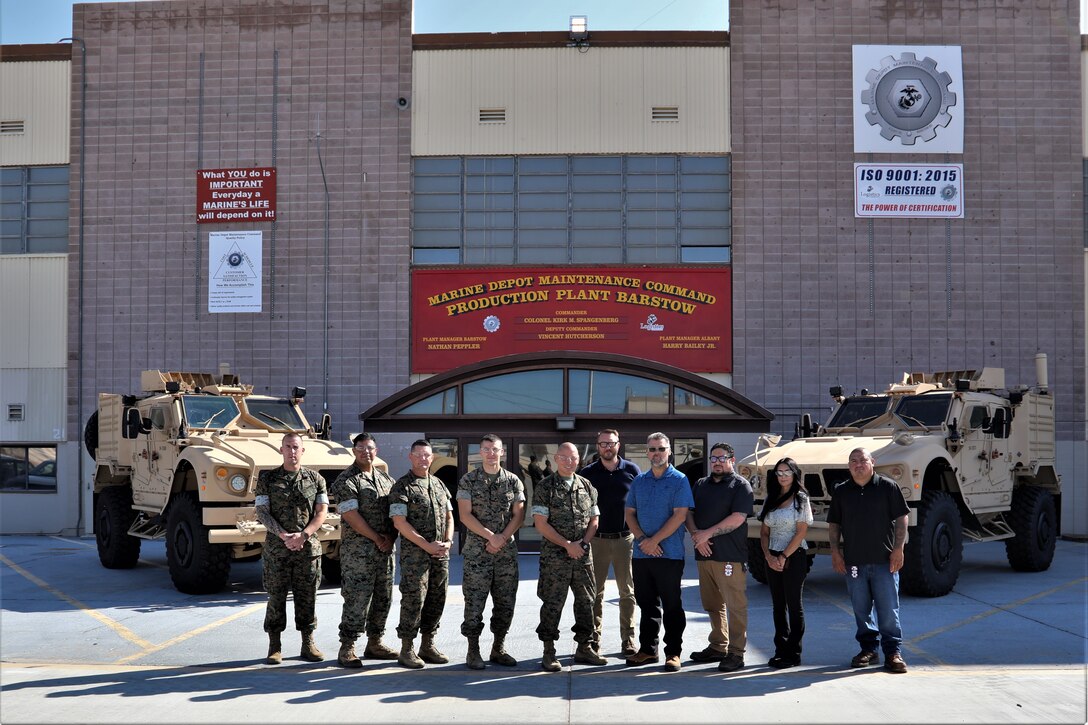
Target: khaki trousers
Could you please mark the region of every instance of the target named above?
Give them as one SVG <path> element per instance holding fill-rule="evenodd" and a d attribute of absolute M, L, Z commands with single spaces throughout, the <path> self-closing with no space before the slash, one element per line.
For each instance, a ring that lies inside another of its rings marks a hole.
<path fill-rule="evenodd" d="M 746 648 L 747 611 L 746 574 L 742 562 L 697 561 L 702 606 L 708 614 L 712 630 L 708 638 L 711 647 L 717 651 L 743 656 Z M 727 569 L 731 571 L 729 575 L 725 573 Z"/>
<path fill-rule="evenodd" d="M 632 557 L 633 535 L 627 534 L 624 538 L 612 539 L 593 538 L 591 544 L 596 590 L 596 595 L 593 606 L 596 640 L 599 644 L 602 639 L 603 603 L 605 587 L 610 566 L 614 571 L 616 583 L 619 593 L 619 611 L 621 646 L 628 645 L 637 646 L 635 639 L 635 599 L 632 575 Z"/>

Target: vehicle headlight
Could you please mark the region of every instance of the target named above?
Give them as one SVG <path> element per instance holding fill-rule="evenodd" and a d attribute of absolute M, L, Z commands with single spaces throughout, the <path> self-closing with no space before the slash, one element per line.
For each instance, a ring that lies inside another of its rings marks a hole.
<path fill-rule="evenodd" d="M 753 471 L 750 466 L 744 465 L 739 468 L 738 471 L 741 476 L 747 479 L 751 478 Z"/>
<path fill-rule="evenodd" d="M 896 481 L 901 480 L 904 474 L 904 468 L 899 465 L 895 465 L 884 470 L 884 474 Z"/>
<path fill-rule="evenodd" d="M 236 474 L 231 477 L 229 483 L 232 490 L 239 493 L 245 491 L 247 485 L 247 481 L 245 477 L 239 474 Z"/>

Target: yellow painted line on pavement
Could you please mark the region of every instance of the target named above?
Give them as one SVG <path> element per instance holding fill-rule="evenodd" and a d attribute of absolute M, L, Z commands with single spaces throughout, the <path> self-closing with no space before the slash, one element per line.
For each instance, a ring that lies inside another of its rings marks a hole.
<path fill-rule="evenodd" d="M 212 630 L 237 619 L 248 616 L 265 608 L 267 603 L 262 602 L 251 606 L 218 620 L 177 636 L 158 645 L 148 645 L 143 652 L 136 653 L 117 660 L 114 664 L 123 665 L 143 657 Z"/>
<path fill-rule="evenodd" d="M 965 626 L 1000 613 L 1011 613 L 1013 609 L 1035 600 L 1049 595 L 1071 586 L 1088 582 L 1088 577 L 1082 577 L 1059 585 L 1052 588 L 1021 599 L 1002 607 L 995 607 L 989 610 L 974 615 L 958 622 L 955 622 L 912 638 L 911 642 L 915 642 L 934 637 L 959 627 Z"/>
<path fill-rule="evenodd" d="M 0 561 L 19 574 L 41 588 L 107 626 L 124 639 L 139 647 L 144 648 L 152 647 L 151 643 L 137 635 L 125 626 L 87 605 L 73 598 L 16 564 L 0 552 Z"/>

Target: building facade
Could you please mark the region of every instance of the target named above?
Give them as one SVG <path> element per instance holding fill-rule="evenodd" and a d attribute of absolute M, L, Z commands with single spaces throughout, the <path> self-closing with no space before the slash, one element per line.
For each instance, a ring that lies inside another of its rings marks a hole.
<path fill-rule="evenodd" d="M 215 371 L 222 362 L 261 392 L 286 394 L 295 384 L 308 387 L 307 415 L 331 414 L 339 441 L 366 425 L 390 431 L 382 453 L 400 467 L 399 445 L 419 433 L 450 441 L 449 456 L 460 468 L 474 461 L 469 442 L 480 433 L 439 417 L 408 430 L 383 403 L 440 370 L 413 347 L 421 320 L 413 311 L 425 272 L 472 273 L 483 283 L 532 267 L 632 275 L 661 267 L 675 270 L 672 290 L 687 278 L 728 279 L 728 311 L 702 324 L 728 351 L 697 367 L 669 358 L 726 390 L 698 394 L 751 416 L 745 426 L 705 423 L 684 449 L 697 459 L 712 435 L 731 435 L 740 451 L 768 424 L 788 435 L 803 412 L 820 419 L 829 408 L 828 386 L 879 389 L 907 371 L 1005 367 L 1009 383 L 1034 383 L 1034 353 L 1046 352 L 1056 399 L 1066 528 L 1085 530 L 1086 421 L 1084 75 L 1076 5 L 1070 1 L 1005 9 L 960 2 L 929 8 L 732 1 L 729 33 L 591 33 L 588 42 L 572 42 L 566 33 L 411 36 L 411 0 L 319 4 L 290 0 L 265 9 L 235 0 L 216 5 L 176 1 L 76 6 L 73 33 L 87 48 L 84 68 L 77 43 L 70 58 L 69 115 L 68 210 L 66 285 L 34 284 L 26 296 L 64 298 L 66 339 L 57 368 L 4 357 L 4 409 L 30 394 L 11 372 L 21 366 L 62 371 L 64 391 L 56 465 L 80 496 L 59 526 L 13 517 L 5 495 L 3 530 L 88 531 L 89 468 L 78 444 L 98 392 L 135 392 L 141 369 Z M 962 153 L 858 153 L 853 134 L 852 50 L 855 46 L 956 47 L 962 55 Z M 854 163 L 963 164 L 962 219 L 864 218 L 855 215 Z M 199 173 L 274 170 L 273 216 L 247 217 L 245 222 L 200 219 Z M 255 309 L 217 303 L 213 252 L 239 231 L 261 262 Z M 590 439 L 599 427 L 620 427 L 633 440 L 654 427 L 631 411 L 653 396 L 618 393 L 624 405 L 601 416 L 578 414 L 552 438 Z M 539 420 L 529 426 L 511 467 L 547 451 Z M 29 247 L 6 243 L 0 271 L 17 279 Z M 633 336 L 594 352 L 652 359 Z M 558 342 L 531 350 L 565 370 L 571 350 Z M 5 332 L 37 314 L 15 301 L 4 305 Z M 53 441 L 4 428 L 4 445 Z M 455 388 L 460 391 L 490 355 L 482 353 Z M 33 170 L 48 160 L 14 161 L 3 165 Z M 627 361 L 612 361 L 612 372 L 632 373 Z M 373 409 L 387 422 L 358 420 Z M 682 415 L 678 397 L 665 413 Z M 668 376 L 647 367 L 646 380 Z"/>

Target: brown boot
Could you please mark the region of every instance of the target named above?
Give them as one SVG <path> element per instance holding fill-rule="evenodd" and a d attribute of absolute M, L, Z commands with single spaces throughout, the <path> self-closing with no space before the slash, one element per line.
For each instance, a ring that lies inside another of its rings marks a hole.
<path fill-rule="evenodd" d="M 541 665 L 543 670 L 550 672 L 558 672 L 563 668 L 557 659 L 554 641 L 545 641 L 542 661 Z"/>
<path fill-rule="evenodd" d="M 414 650 L 414 638 L 404 638 L 402 641 L 402 648 L 398 658 L 398 662 L 401 666 L 412 669 L 419 669 L 424 667 L 424 662 L 419 658 Z"/>
<path fill-rule="evenodd" d="M 449 658 L 435 647 L 434 642 L 434 633 L 430 634 L 423 634 L 420 647 L 418 651 L 418 657 L 425 662 L 431 664 L 445 664 L 449 662 Z"/>
<path fill-rule="evenodd" d="M 339 665 L 348 668 L 361 668 L 362 664 L 361 660 L 355 653 L 353 641 L 342 641 L 337 660 Z"/>
<path fill-rule="evenodd" d="M 370 659 L 385 660 L 395 660 L 398 656 L 397 652 L 383 643 L 380 636 L 369 636 L 363 656 Z"/>
<path fill-rule="evenodd" d="M 479 645 L 479 636 L 468 638 L 468 648 L 466 658 L 466 664 L 469 669 L 478 670 L 483 670 L 486 666 L 481 655 Z"/>
<path fill-rule="evenodd" d="M 578 646 L 574 656 L 574 661 L 577 663 L 595 665 L 607 665 L 607 660 L 595 652 L 591 644 L 587 643 L 583 643 Z"/>
<path fill-rule="evenodd" d="M 490 661 L 497 664 L 508 667 L 515 667 L 517 664 L 517 660 L 505 651 L 504 645 L 505 639 L 505 635 L 496 635 L 490 655 Z"/>
<path fill-rule="evenodd" d="M 282 664 L 282 657 L 281 636 L 279 632 L 268 632 L 269 642 L 269 648 L 266 660 L 266 664 Z"/>
<path fill-rule="evenodd" d="M 302 635 L 302 643 L 300 653 L 301 658 L 310 662 L 321 662 L 324 658 L 323 653 L 315 645 L 312 632 L 304 632 Z"/>

